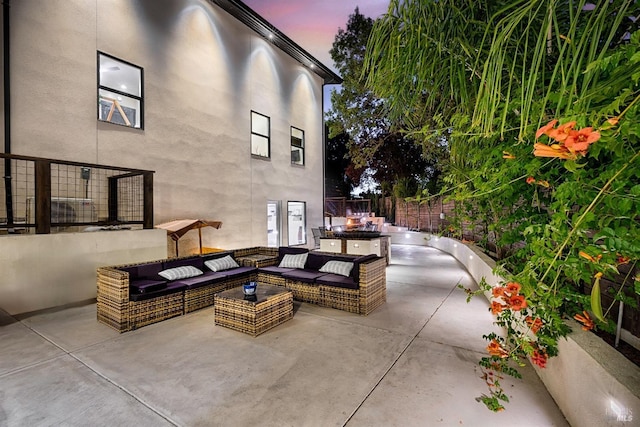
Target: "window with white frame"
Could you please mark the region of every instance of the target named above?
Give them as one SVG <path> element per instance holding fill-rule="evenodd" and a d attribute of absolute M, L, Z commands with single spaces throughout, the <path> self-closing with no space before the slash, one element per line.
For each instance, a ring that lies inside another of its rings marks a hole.
<path fill-rule="evenodd" d="M 257 156 L 269 158 L 270 156 L 270 118 L 254 111 L 251 111 L 251 154 Z"/>
<path fill-rule="evenodd" d="M 304 131 L 295 127 L 291 127 L 291 164 L 304 165 Z"/>
<path fill-rule="evenodd" d="M 98 51 L 98 120 L 130 127 L 139 129 L 143 129 L 143 106 L 143 69 L 137 66 L 104 53 Z"/>

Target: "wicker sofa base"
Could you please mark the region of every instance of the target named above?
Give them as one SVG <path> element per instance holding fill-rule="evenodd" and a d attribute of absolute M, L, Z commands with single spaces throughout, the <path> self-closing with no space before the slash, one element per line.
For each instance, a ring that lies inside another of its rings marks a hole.
<path fill-rule="evenodd" d="M 131 330 L 168 319 L 174 317 L 179 316 L 183 314 L 183 291 L 138 302 L 129 302 L 129 325 Z"/>
<path fill-rule="evenodd" d="M 360 297 L 359 290 L 340 288 L 321 285 L 320 288 L 320 298 L 319 305 L 337 309 L 354 313 L 360 313 L 360 304 L 359 306 Z"/>
<path fill-rule="evenodd" d="M 298 301 L 311 303 L 315 304 L 319 304 L 320 300 L 320 286 L 292 280 L 286 278 L 285 284 L 285 288 L 291 290 L 293 294 L 293 298 Z"/>
<path fill-rule="evenodd" d="M 322 284 L 311 284 L 259 270 L 200 287 L 183 290 L 147 299 L 130 300 L 129 289 L 129 273 L 122 269 L 140 264 L 97 268 L 97 320 L 121 333 L 207 307 L 215 304 L 215 294 L 230 289 L 240 286 L 248 281 L 256 281 L 260 283 L 284 287 L 290 290 L 294 300 L 342 310 L 363 315 L 367 315 L 386 302 L 386 263 L 383 257 L 359 263 L 358 290 Z M 235 251 L 234 257 L 255 255 L 270 256 L 275 252 L 254 248 Z M 274 257 L 271 262 L 275 265 L 278 259 Z"/>

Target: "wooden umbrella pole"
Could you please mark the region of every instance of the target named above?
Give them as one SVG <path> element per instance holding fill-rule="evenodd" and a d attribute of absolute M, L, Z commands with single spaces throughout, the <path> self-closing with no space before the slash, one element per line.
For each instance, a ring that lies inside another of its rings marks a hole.
<path fill-rule="evenodd" d="M 199 242 L 200 254 L 201 256 L 203 252 L 202 249 L 202 241 L 201 228 L 198 228 L 199 238 Z"/>

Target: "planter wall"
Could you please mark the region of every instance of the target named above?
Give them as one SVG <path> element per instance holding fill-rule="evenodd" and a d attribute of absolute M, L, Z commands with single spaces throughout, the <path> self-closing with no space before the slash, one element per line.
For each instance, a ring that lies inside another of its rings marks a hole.
<path fill-rule="evenodd" d="M 61 233 L 55 234 L 2 236 L 0 255 L 0 307 L 10 314 L 15 315 L 96 299 L 96 269 L 101 266 L 130 263 L 166 258 L 167 254 L 167 236 L 165 230 L 157 229 L 148 230 L 114 231 L 103 231 L 79 233 Z"/>
<path fill-rule="evenodd" d="M 582 330 L 576 322 L 568 321 L 573 332 L 559 343 L 559 356 L 550 359 L 544 369 L 534 368 L 570 424 L 574 426 L 609 426 L 638 425 L 640 418 L 640 368 L 628 360 L 596 335 Z M 492 273 L 495 262 L 473 245 L 467 245 L 453 239 L 434 236 L 427 233 L 407 232 L 390 233 L 392 244 L 410 244 L 434 247 L 450 254 L 465 266 L 474 279 L 478 282 L 484 277 L 486 282 L 492 285 L 500 284 L 504 280 Z"/>

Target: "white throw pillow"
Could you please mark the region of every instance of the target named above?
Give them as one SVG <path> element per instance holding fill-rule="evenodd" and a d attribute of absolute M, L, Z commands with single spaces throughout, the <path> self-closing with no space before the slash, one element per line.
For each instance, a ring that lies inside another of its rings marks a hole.
<path fill-rule="evenodd" d="M 279 265 L 279 267 L 288 268 L 293 268 L 304 269 L 307 259 L 309 253 L 304 253 L 302 254 L 295 254 L 297 255 L 289 254 L 285 254 L 282 260 Z"/>
<path fill-rule="evenodd" d="M 349 277 L 354 266 L 354 262 L 348 262 L 331 260 L 324 264 L 319 270 L 319 272 L 330 273 L 336 274 Z"/>
<path fill-rule="evenodd" d="M 230 269 L 239 267 L 236 261 L 229 255 L 223 257 L 215 259 L 209 260 L 204 263 L 207 268 L 214 272 L 217 272 Z"/>
<path fill-rule="evenodd" d="M 192 266 L 182 266 L 164 270 L 158 273 L 162 277 L 170 281 L 175 280 L 193 277 L 204 274 L 203 272 L 197 268 Z"/>

